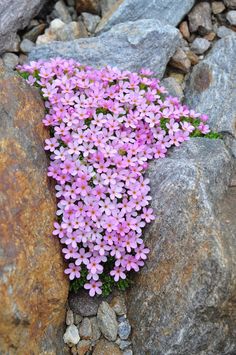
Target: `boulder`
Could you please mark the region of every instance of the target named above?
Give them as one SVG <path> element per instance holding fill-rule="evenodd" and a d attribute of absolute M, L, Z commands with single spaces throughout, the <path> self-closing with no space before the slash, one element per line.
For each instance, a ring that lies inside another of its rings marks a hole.
<path fill-rule="evenodd" d="M 0 293 L 1 297 L 0 308 L 0 354 L 64 354 L 62 341 L 63 329 L 65 318 L 65 307 L 68 290 L 68 282 L 63 272 L 64 266 L 60 251 L 60 246 L 57 240 L 50 236 L 52 232 L 55 215 L 56 203 L 50 182 L 47 177 L 47 170 L 48 162 L 43 147 L 48 134 L 41 121 L 44 115 L 44 105 L 38 92 L 27 85 L 25 81 L 15 74 L 0 66 L 0 117 L 1 121 L 0 136 L 0 177 L 1 215 L 0 220 L 1 228 L 0 251 Z"/>
<path fill-rule="evenodd" d="M 148 0 L 150 1 L 142 0 L 118 0 L 116 5 L 113 6 L 108 13 L 106 13 L 96 30 L 96 32 L 104 31 L 108 30 L 115 25 L 121 23 L 128 21 L 134 21 L 142 19 L 154 19 L 160 20 L 170 25 L 176 26 L 190 10 L 194 4 L 195 0 Z"/>
<path fill-rule="evenodd" d="M 203 112 L 209 115 L 209 125 L 213 130 L 226 133 L 236 138 L 236 102 L 235 98 L 236 56 L 236 35 L 232 35 L 223 38 L 216 42 L 214 46 L 204 60 L 194 67 L 189 80 L 186 86 L 185 98 L 187 104 L 195 109 L 199 112 Z"/>
<path fill-rule="evenodd" d="M 109 65 L 123 69 L 133 71 L 137 71 L 143 67 L 149 68 L 161 78 L 164 73 L 165 69 L 170 57 L 174 54 L 175 50 L 179 43 L 179 31 L 175 28 L 168 25 L 164 25 L 160 22 L 156 20 L 141 20 L 134 22 L 129 22 L 122 24 L 115 25 L 110 31 L 104 33 L 97 37 L 83 38 L 76 40 L 63 43 L 61 42 L 54 42 L 47 45 L 39 46 L 33 49 L 29 56 L 29 60 L 47 59 L 53 57 L 73 58 L 83 64 L 98 67 Z"/>
<path fill-rule="evenodd" d="M 213 355 L 234 354 L 236 350 L 235 336 L 236 322 L 234 302 L 236 293 L 236 270 L 235 266 L 236 247 L 235 242 L 236 226 L 234 213 L 236 206 L 236 194 L 231 206 L 231 216 L 221 215 L 221 210 L 217 208 L 217 204 L 223 205 L 223 198 L 230 180 L 232 172 L 232 164 L 231 157 L 222 140 L 212 140 L 205 138 L 194 138 L 177 148 L 166 158 L 154 161 L 150 165 L 148 176 L 151 183 L 152 206 L 158 218 L 145 230 L 145 243 L 151 250 L 146 266 L 134 278 L 135 286 L 128 292 L 128 315 L 132 328 L 132 337 L 134 353 L 138 355 L 148 354 L 153 355 L 179 355 L 188 354 L 195 355 L 204 354 Z M 225 224 L 232 227 L 232 230 L 226 229 Z"/>
<path fill-rule="evenodd" d="M 0 13 L 0 54 L 7 50 L 11 47 L 14 42 L 16 38 L 16 32 L 24 28 L 28 25 L 30 21 L 40 10 L 44 4 L 46 0 L 30 0 L 32 1 L 24 0 L 1 0 Z"/>

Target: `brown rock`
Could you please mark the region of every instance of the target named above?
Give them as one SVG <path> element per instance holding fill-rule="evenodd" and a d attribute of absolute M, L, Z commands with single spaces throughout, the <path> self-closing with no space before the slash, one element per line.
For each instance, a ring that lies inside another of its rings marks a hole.
<path fill-rule="evenodd" d="M 212 31 L 211 12 L 211 7 L 209 3 L 207 2 L 201 2 L 196 5 L 188 15 L 189 25 L 190 32 L 197 32 L 201 35 L 204 35 Z"/>
<path fill-rule="evenodd" d="M 199 60 L 199 58 L 194 52 L 190 51 L 186 52 L 186 54 L 187 56 L 191 62 L 192 65 L 194 65 L 198 64 Z"/>
<path fill-rule="evenodd" d="M 0 67 L 0 115 L 1 119 L 0 142 L 1 211 L 0 268 L 0 292 L 1 296 L 0 311 L 0 354 L 47 354 L 60 354 L 63 348 L 61 332 L 65 318 L 65 306 L 68 290 L 68 284 L 63 272 L 64 267 L 60 252 L 60 247 L 58 241 L 50 236 L 52 231 L 55 214 L 55 202 L 54 195 L 47 177 L 47 169 L 48 161 L 43 150 L 43 141 L 48 135 L 41 122 L 44 115 L 44 105 L 37 91 L 31 88 L 17 75 Z"/>
<path fill-rule="evenodd" d="M 186 73 L 188 72 L 191 66 L 191 63 L 186 54 L 181 48 L 177 48 L 176 52 L 170 60 L 169 65 L 175 68 L 180 70 L 181 72 Z"/>
<path fill-rule="evenodd" d="M 78 14 L 83 13 L 81 12 L 86 12 L 96 14 L 100 14 L 101 9 L 100 8 L 100 4 L 99 0 L 76 0 L 76 10 Z"/>
<path fill-rule="evenodd" d="M 184 74 L 175 72 L 170 72 L 169 75 L 169 77 L 171 77 L 175 79 L 179 84 L 182 84 L 184 80 L 184 76 L 185 78 Z"/>
<path fill-rule="evenodd" d="M 218 14 L 224 11 L 225 9 L 225 4 L 224 6 L 223 2 L 215 1 L 213 2 L 212 3 L 212 10 L 213 14 Z"/>
<path fill-rule="evenodd" d="M 117 344 L 110 342 L 104 339 L 101 339 L 97 344 L 95 347 L 94 352 L 93 350 L 93 355 L 122 355 L 122 353 L 119 348 Z"/>
<path fill-rule="evenodd" d="M 82 340 L 78 343 L 77 348 L 77 354 L 80 355 L 84 355 L 90 350 L 91 346 L 91 342 L 88 340 Z"/>
<path fill-rule="evenodd" d="M 26 33 L 24 34 L 23 39 L 27 39 L 33 41 L 31 42 L 35 42 L 38 36 L 42 34 L 44 31 L 46 27 L 46 24 L 42 23 L 43 24 L 40 24 L 34 27 Z"/>
<path fill-rule="evenodd" d="M 183 37 L 187 40 L 189 40 L 190 36 L 189 28 L 188 25 L 187 21 L 184 21 L 180 24 L 179 29 Z"/>
<path fill-rule="evenodd" d="M 216 33 L 212 31 L 213 32 L 211 32 L 204 36 L 204 38 L 208 40 L 209 41 L 213 41 L 215 39 L 216 35 Z"/>

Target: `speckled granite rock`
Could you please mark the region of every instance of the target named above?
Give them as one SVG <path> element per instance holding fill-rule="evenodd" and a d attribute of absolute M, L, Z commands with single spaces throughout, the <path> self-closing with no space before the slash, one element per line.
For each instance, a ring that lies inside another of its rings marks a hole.
<path fill-rule="evenodd" d="M 154 355 L 210 354 L 214 355 L 231 354 L 236 353 L 235 332 L 235 309 L 233 305 L 236 287 L 235 282 L 235 262 L 236 246 L 234 241 L 236 230 L 230 234 L 225 228 L 221 228 L 220 219 L 215 210 L 216 204 L 222 197 L 226 191 L 230 180 L 232 169 L 231 157 L 222 140 L 212 140 L 201 138 L 196 138 L 183 144 L 179 149 L 175 149 L 167 158 L 155 161 L 150 164 L 149 175 L 151 184 L 152 204 L 158 218 L 146 229 L 145 236 L 146 243 L 151 251 L 146 266 L 135 278 L 135 285 L 128 294 L 128 315 L 133 331 L 132 335 L 134 353 L 138 355 L 149 354 Z"/>
<path fill-rule="evenodd" d="M 212 129 L 217 131 L 224 132 L 236 137 L 236 110 L 235 89 L 236 67 L 236 34 L 234 35 L 225 37 L 218 41 L 211 50 L 204 60 L 195 66 L 191 74 L 190 79 L 186 86 L 185 95 L 185 100 L 187 104 L 195 109 L 199 112 L 203 112 L 209 115 L 209 123 Z"/>
<path fill-rule="evenodd" d="M 0 54 L 4 52 L 8 48 L 9 48 L 16 38 L 16 32 L 21 29 L 25 28 L 29 23 L 32 18 L 39 12 L 46 0 L 33 0 L 29 1 L 25 0 L 1 0 L 0 7 Z"/>
<path fill-rule="evenodd" d="M 140 20 L 135 22 L 129 22 L 115 26 L 109 31 L 104 33 L 97 37 L 92 37 L 63 43 L 59 42 L 54 42 L 48 45 L 39 46 L 32 50 L 29 57 L 30 60 L 45 59 L 59 56 L 67 58 L 73 58 L 84 64 L 100 67 L 107 65 L 115 66 L 121 69 L 127 69 L 131 71 L 136 71 L 144 66 L 154 71 L 160 77 L 162 77 L 170 57 L 174 54 L 175 50 L 179 43 L 179 31 L 175 28 L 168 25 L 164 25 L 160 22 L 156 20 Z"/>
<path fill-rule="evenodd" d="M 121 23 L 128 21 L 135 21 L 141 19 L 155 19 L 160 20 L 170 25 L 176 26 L 188 12 L 194 4 L 194 0 L 148 0 L 150 1 L 142 0 L 123 0 L 125 1 L 118 0 L 116 5 L 111 8 L 110 12 L 106 13 L 96 30 L 97 32 L 102 31 L 107 31 L 115 25 Z M 116 10 L 114 12 L 115 6 Z"/>
<path fill-rule="evenodd" d="M 1 228 L 0 251 L 0 292 L 1 296 L 0 309 L 0 354 L 64 354 L 62 337 L 65 318 L 65 304 L 67 299 L 68 283 L 63 272 L 64 267 L 59 244 L 55 239 L 49 237 L 52 231 L 56 205 L 53 192 L 47 177 L 47 168 L 48 162 L 43 149 L 43 141 L 47 136 L 47 132 L 43 127 L 41 121 L 44 115 L 44 106 L 39 94 L 16 75 L 0 66 L 0 117 L 1 121 L 0 138 L 0 176 L 1 216 L 0 220 Z"/>

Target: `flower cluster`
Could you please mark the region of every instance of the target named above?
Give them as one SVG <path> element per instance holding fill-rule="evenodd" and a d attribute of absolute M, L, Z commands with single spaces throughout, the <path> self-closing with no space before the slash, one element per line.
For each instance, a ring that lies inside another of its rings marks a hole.
<path fill-rule="evenodd" d="M 50 127 L 51 138 L 46 140 L 45 150 L 49 151 L 51 162 L 47 174 L 56 180 L 56 194 L 58 201 L 57 220 L 53 234 L 59 238 L 63 246 L 61 250 L 69 264 L 65 271 L 70 280 L 83 279 L 82 286 L 89 291 L 90 296 L 101 294 L 105 275 L 117 282 L 126 279 L 128 273 L 132 270 L 136 272 L 143 266 L 149 250 L 144 244 L 142 237 L 142 228 L 154 219 L 153 211 L 148 206 L 151 199 L 149 180 L 143 176 L 148 167 L 148 161 L 154 158 L 164 158 L 170 146 L 178 146 L 192 135 L 208 134 L 209 128 L 205 123 L 208 117 L 197 113 L 180 103 L 178 99 L 166 95 L 166 91 L 160 84 L 158 79 L 151 77 L 152 73 L 144 68 L 139 74 L 108 67 L 98 70 L 87 66 L 83 66 L 75 61 L 56 58 L 49 61 L 32 62 L 18 69 L 31 85 L 40 86 L 45 102 L 47 113 L 43 121 L 44 125 Z"/>

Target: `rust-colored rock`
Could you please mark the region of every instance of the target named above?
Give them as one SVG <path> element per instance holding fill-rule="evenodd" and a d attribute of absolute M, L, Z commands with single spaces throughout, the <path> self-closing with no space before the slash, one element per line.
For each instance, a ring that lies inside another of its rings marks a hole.
<path fill-rule="evenodd" d="M 183 21 L 179 26 L 179 29 L 183 37 L 187 40 L 189 40 L 190 36 L 190 34 L 187 21 Z"/>
<path fill-rule="evenodd" d="M 57 241 L 49 237 L 52 231 L 55 211 L 55 201 L 51 187 L 46 175 L 48 162 L 43 149 L 43 141 L 47 136 L 47 132 L 43 127 L 41 121 L 44 114 L 44 105 L 38 93 L 27 85 L 22 79 L 12 72 L 7 71 L 0 65 L 0 117 L 1 121 L 0 136 L 0 186 L 1 216 L 0 220 L 1 228 L 0 251 L 0 293 L 1 297 L 0 308 L 0 354 L 32 355 L 43 354 L 64 354 L 63 346 L 60 333 L 65 317 L 65 303 L 67 298 L 68 284 L 63 272 L 63 263 L 60 253 L 60 248 Z"/>
<path fill-rule="evenodd" d="M 108 340 L 102 339 L 96 344 L 94 351 L 93 350 L 93 355 L 122 355 L 122 353 L 119 348 L 115 343 L 107 341 Z"/>
<path fill-rule="evenodd" d="M 82 13 L 83 12 L 87 12 L 95 14 L 100 14 L 101 11 L 100 6 L 100 1 L 98 0 L 76 0 L 76 9 L 78 14 Z"/>

